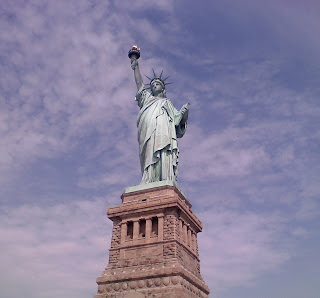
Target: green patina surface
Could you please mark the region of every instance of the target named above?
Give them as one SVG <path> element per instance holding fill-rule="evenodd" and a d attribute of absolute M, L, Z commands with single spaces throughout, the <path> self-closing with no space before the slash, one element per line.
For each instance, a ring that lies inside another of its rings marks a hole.
<path fill-rule="evenodd" d="M 134 71 L 134 76 L 138 91 L 135 98 L 140 109 L 137 120 L 139 149 L 140 161 L 142 176 L 141 184 L 144 185 L 155 182 L 164 181 L 176 181 L 178 173 L 178 163 L 179 151 L 177 139 L 183 137 L 186 130 L 189 108 L 188 104 L 183 105 L 181 109 L 177 110 L 171 101 L 166 96 L 165 84 L 165 79 L 162 79 L 162 72 L 160 76 L 154 75 L 150 82 L 150 86 L 151 92 L 148 91 L 143 82 L 138 63 L 138 56 L 134 55 L 131 58 L 131 66 Z"/>

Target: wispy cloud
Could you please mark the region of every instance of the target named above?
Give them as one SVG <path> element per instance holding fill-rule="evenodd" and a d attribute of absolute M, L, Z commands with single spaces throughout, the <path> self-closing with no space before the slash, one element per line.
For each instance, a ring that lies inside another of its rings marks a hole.
<path fill-rule="evenodd" d="M 205 228 L 204 234 L 200 236 L 200 245 L 202 256 L 206 261 L 202 266 L 204 275 L 211 285 L 213 292 L 219 295 L 227 288 L 243 285 L 250 285 L 262 273 L 275 268 L 279 265 L 288 260 L 292 255 L 290 249 L 291 243 L 287 240 L 279 245 L 278 244 L 283 234 L 283 230 L 286 220 L 275 214 L 257 214 L 250 212 L 244 212 L 241 214 L 233 210 L 212 210 L 198 214 L 204 220 Z"/>
<path fill-rule="evenodd" d="M 73 203 L 58 204 L 44 207 L 25 205 L 14 208 L 1 208 L 0 230 L 1 240 L 1 291 L 3 297 L 17 297 L 23 295 L 27 297 L 86 297 L 95 295 L 95 278 L 99 275 L 107 261 L 107 249 L 110 242 L 111 223 L 105 221 L 105 207 L 108 201 L 101 198 L 90 201 L 81 200 Z M 15 282 L 19 280 L 19 288 Z"/>

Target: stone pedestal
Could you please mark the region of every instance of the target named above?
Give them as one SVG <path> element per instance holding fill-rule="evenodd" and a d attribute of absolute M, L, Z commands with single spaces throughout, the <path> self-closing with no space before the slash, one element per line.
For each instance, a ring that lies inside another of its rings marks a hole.
<path fill-rule="evenodd" d="M 148 185 L 148 189 L 136 189 L 132 188 L 127 190 L 122 196 L 122 204 L 117 207 L 108 208 L 108 216 L 113 222 L 113 228 L 111 246 L 109 253 L 109 264 L 101 276 L 97 278 L 98 292 L 95 298 L 118 297 L 164 297 L 168 298 L 187 297 L 208 297 L 209 291 L 201 276 L 197 239 L 197 233 L 202 231 L 202 224 L 191 210 L 191 205 L 178 188 L 172 184 L 162 183 L 162 186 L 152 187 L 152 184 Z"/>

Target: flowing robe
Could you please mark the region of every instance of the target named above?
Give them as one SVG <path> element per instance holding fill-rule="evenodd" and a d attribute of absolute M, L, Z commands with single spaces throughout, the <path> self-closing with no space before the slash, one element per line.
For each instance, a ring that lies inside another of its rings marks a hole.
<path fill-rule="evenodd" d="M 169 99 L 154 96 L 142 86 L 137 93 L 135 99 L 138 103 L 140 110 L 137 120 L 140 160 L 142 175 L 142 179 L 141 183 L 148 183 L 157 181 L 168 180 L 175 181 L 178 173 L 178 158 L 179 152 L 177 138 L 181 138 L 184 134 L 186 129 L 186 122 L 181 123 L 181 115 Z"/>

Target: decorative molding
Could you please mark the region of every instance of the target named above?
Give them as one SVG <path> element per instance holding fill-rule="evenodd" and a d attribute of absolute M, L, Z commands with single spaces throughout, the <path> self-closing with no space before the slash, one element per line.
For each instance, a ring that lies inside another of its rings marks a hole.
<path fill-rule="evenodd" d="M 200 298 L 208 297 L 206 293 L 198 287 L 193 284 L 184 278 L 180 276 L 164 276 L 162 277 L 150 278 L 146 279 L 125 281 L 108 283 L 109 284 L 100 284 L 98 288 L 98 295 L 115 294 L 124 293 L 132 291 L 132 290 L 137 291 L 144 293 L 152 288 L 164 288 L 169 287 L 171 288 L 182 287 L 191 293 L 193 297 L 202 297 Z"/>

